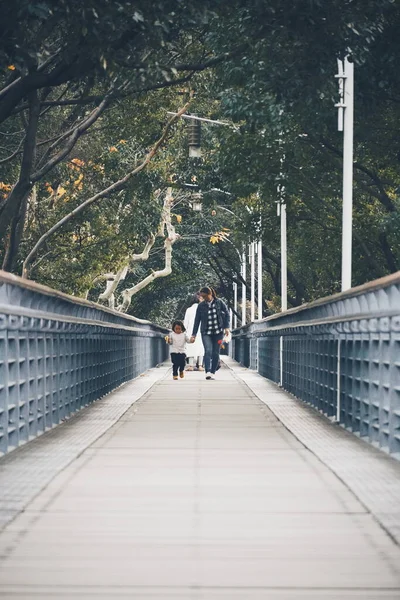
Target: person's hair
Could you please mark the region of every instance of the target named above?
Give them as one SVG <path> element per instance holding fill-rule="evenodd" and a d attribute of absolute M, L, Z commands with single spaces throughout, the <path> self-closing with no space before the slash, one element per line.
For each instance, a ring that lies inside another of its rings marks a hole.
<path fill-rule="evenodd" d="M 201 288 L 199 292 L 201 294 L 211 294 L 214 299 L 215 297 L 216 299 L 217 295 L 215 291 L 212 287 L 206 286 L 205 286 Z"/>
<path fill-rule="evenodd" d="M 175 320 L 172 324 L 172 331 L 174 331 L 175 327 L 175 326 L 179 325 L 181 328 L 183 333 L 184 331 L 185 333 L 186 329 L 182 321 L 180 320 Z"/>
<path fill-rule="evenodd" d="M 199 303 L 200 300 L 199 293 L 195 293 L 192 298 L 192 302 L 195 303 Z"/>

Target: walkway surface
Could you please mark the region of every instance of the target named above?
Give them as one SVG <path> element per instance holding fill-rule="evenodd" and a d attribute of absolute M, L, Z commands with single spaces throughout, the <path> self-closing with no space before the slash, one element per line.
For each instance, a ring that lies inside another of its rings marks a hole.
<path fill-rule="evenodd" d="M 283 600 L 400 599 L 400 549 L 396 542 L 400 493 L 400 464 L 335 426 L 260 377 L 227 362 L 235 368 L 222 368 L 216 381 L 206 381 L 201 373 L 186 373 L 185 380 L 173 381 L 168 367 L 157 368 L 78 414 L 71 421 L 0 460 L 0 485 L 5 492 L 5 502 L 0 507 L 5 525 L 0 535 L 0 597 L 16 600 L 93 599 Z M 317 455 L 318 445 L 334 447 L 334 439 L 339 440 L 341 453 L 332 452 L 347 473 L 364 468 L 381 473 L 379 492 L 371 493 L 372 480 L 358 485 L 357 497 L 341 479 Z M 312 452 L 301 440 L 300 428 L 295 437 L 268 407 L 269 402 L 276 413 L 283 410 L 282 417 L 293 418 L 317 446 Z M 389 515 L 385 530 L 364 499 L 375 495 L 376 511 Z M 385 482 L 395 504 L 392 514 L 387 504 Z M 41 492 L 28 483 L 38 481 Z M 353 464 L 359 450 L 358 465 Z"/>

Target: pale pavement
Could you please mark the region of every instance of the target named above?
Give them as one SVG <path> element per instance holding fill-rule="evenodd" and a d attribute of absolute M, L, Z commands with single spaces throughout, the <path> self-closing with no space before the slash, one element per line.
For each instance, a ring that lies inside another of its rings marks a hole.
<path fill-rule="evenodd" d="M 52 480 L 0 534 L 0 598 L 13 600 L 100 599 L 277 600 L 400 599 L 400 548 L 346 485 L 287 429 L 266 406 L 267 400 L 280 404 L 289 396 L 265 381 L 263 402 L 240 379 L 240 368 L 233 372 L 224 367 L 218 374 L 217 381 L 205 381 L 203 373 L 187 372 L 184 380 L 172 381 L 170 370 L 152 370 L 155 383 L 111 428 L 59 472 Z M 31 445 L 39 464 L 48 453 L 62 452 L 70 433 L 72 440 L 86 431 L 89 423 L 102 423 L 101 410 L 127 401 L 140 380 L 129 384 L 84 411 L 69 422 L 69 432 L 62 428 Z M 394 469 L 395 484 L 400 486 L 400 470 L 395 460 L 384 457 L 382 468 Z M 336 429 L 319 416 L 313 430 L 322 435 L 324 427 Z M 28 459 L 28 447 L 12 453 L 14 463 Z M 3 482 L 12 470 L 11 454 L 3 470 Z M 383 456 L 355 439 L 366 453 Z M 264 381 L 255 380 L 260 389 Z M 310 409 L 304 408 L 305 419 Z"/>

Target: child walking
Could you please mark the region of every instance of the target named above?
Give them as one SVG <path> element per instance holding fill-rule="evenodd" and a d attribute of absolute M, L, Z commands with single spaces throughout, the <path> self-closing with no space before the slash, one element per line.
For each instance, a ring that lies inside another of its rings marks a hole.
<path fill-rule="evenodd" d="M 172 323 L 172 332 L 165 338 L 167 343 L 171 345 L 171 359 L 173 367 L 173 379 L 178 381 L 178 370 L 179 372 L 179 377 L 184 379 L 184 374 L 186 358 L 186 342 L 190 343 L 190 337 L 185 332 L 186 330 L 182 321 L 177 320 Z"/>

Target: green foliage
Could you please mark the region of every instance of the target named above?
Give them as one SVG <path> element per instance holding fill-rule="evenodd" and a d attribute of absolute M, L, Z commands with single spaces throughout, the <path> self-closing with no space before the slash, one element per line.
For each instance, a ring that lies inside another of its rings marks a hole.
<path fill-rule="evenodd" d="M 169 112 L 184 104 L 189 87 L 197 89 L 190 113 L 234 123 L 232 127 L 202 125 L 202 159 L 187 159 L 186 121 L 179 122 L 146 171 L 131 180 L 123 190 L 92 205 L 52 237 L 40 253 L 32 274 L 35 279 L 80 296 L 91 287 L 90 297 L 95 300 L 105 283 L 92 284 L 97 276 L 118 270 L 128 255 L 142 250 L 148 237 L 158 226 L 165 188 L 171 184 L 178 199 L 174 224 L 182 239 L 174 245 L 172 276 L 157 280 L 132 300 L 132 313 L 168 324 L 171 316 L 181 316 L 182 299 L 206 282 L 213 283 L 231 303 L 233 281 L 240 283 L 238 255 L 246 243 L 263 236 L 265 311 L 279 309 L 280 277 L 280 236 L 276 205 L 279 186 L 283 186 L 288 218 L 289 299 L 294 305 L 340 290 L 341 236 L 342 136 L 337 130 L 334 104 L 337 100 L 336 59 L 350 48 L 356 65 L 353 280 L 355 285 L 400 269 L 399 176 L 400 138 L 398 134 L 400 83 L 400 11 L 398 3 L 387 0 L 342 1 L 302 0 L 291 4 L 282 0 L 234 0 L 230 2 L 145 1 L 61 0 L 57 2 L 17 0 L 3 7 L 3 34 L 0 44 L 0 86 L 12 88 L 0 99 L 3 138 L 0 150 L 1 213 L 11 186 L 19 180 L 29 114 L 29 93 L 36 88 L 41 104 L 34 164 L 38 169 L 63 148 L 66 132 L 80 123 L 110 94 L 109 106 L 79 139 L 71 151 L 36 183 L 27 208 L 26 223 L 14 265 L 15 272 L 41 235 L 86 199 L 119 178 L 141 160 L 161 134 Z M 147 263 L 137 267 L 117 290 L 140 281 L 151 270 L 163 268 L 162 240 L 158 240 Z M 203 191 L 203 211 L 198 215 L 191 210 L 188 183 Z M 210 238 L 223 230 L 230 234 L 211 245 Z M 207 60 L 217 58 L 211 69 L 206 69 Z"/>

